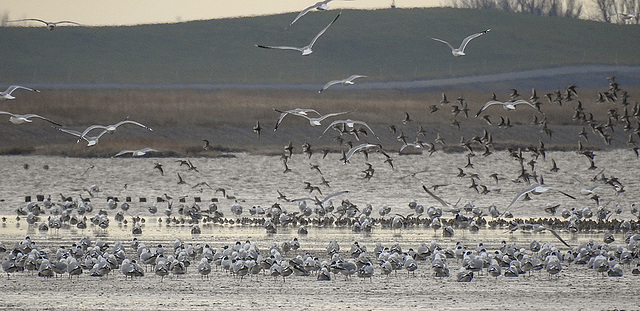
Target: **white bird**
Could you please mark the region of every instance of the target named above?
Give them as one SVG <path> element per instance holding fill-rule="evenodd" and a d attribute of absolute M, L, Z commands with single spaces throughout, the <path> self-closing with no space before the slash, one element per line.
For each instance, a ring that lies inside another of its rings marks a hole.
<path fill-rule="evenodd" d="M 58 128 L 60 131 L 73 135 L 88 142 L 88 148 L 97 144 L 99 139 L 103 135 L 107 133 L 107 131 L 103 130 L 99 135 L 95 136 L 91 136 L 83 135 L 81 132 L 69 129 L 62 128 Z"/>
<path fill-rule="evenodd" d="M 296 47 L 282 46 L 272 46 L 256 45 L 257 47 L 269 49 L 292 50 L 298 51 L 302 53 L 303 56 L 306 56 L 312 53 L 312 48 L 315 43 L 320 36 L 340 17 L 341 13 L 339 13 L 335 19 L 328 25 L 317 34 L 308 45 L 305 46 L 300 48 Z"/>
<path fill-rule="evenodd" d="M 320 126 L 322 121 L 327 118 L 344 114 L 351 112 L 349 111 L 345 112 L 341 112 L 331 113 L 323 115 L 317 118 L 312 118 L 305 115 L 300 115 L 303 117 L 310 121 L 309 122 L 311 126 Z"/>
<path fill-rule="evenodd" d="M 555 189 L 551 186 L 544 185 L 540 184 L 534 184 L 529 187 L 518 193 L 502 214 L 501 216 L 505 214 L 508 209 L 520 198 L 525 195 L 529 193 L 536 195 L 540 194 L 549 190 L 554 190 L 566 196 L 575 200 L 576 198 L 566 193 L 559 190 Z"/>
<path fill-rule="evenodd" d="M 296 21 L 309 12 L 313 10 L 317 10 L 322 11 L 329 9 L 328 4 L 330 2 L 334 0 L 326 0 L 324 1 L 318 2 L 313 5 L 310 6 L 301 11 L 296 17 L 290 24 L 289 26 L 292 26 Z"/>
<path fill-rule="evenodd" d="M 317 92 L 320 93 L 332 86 L 337 84 L 341 84 L 345 86 L 354 84 L 353 80 L 354 80 L 358 78 L 368 77 L 364 75 L 351 75 L 351 76 L 345 79 L 339 80 L 334 80 L 330 81 L 324 85 L 322 89 Z"/>
<path fill-rule="evenodd" d="M 364 126 L 368 128 L 371 132 L 372 134 L 376 135 L 376 138 L 378 138 L 377 136 L 371 128 L 365 122 L 356 120 L 346 119 L 348 120 L 338 120 L 334 121 L 325 129 L 320 137 L 322 137 L 329 129 L 338 124 L 344 123 L 348 128 L 353 129 L 356 123 Z"/>
<path fill-rule="evenodd" d="M 49 119 L 36 114 L 27 114 L 21 115 L 10 113 L 11 112 L 0 111 L 0 114 L 3 114 L 10 115 L 9 121 L 14 124 L 19 124 L 30 123 L 33 121 L 29 119 L 32 118 L 38 118 L 49 122 L 53 124 L 59 126 L 63 126 Z"/>
<path fill-rule="evenodd" d="M 280 113 L 280 116 L 276 123 L 275 128 L 274 126 L 274 131 L 278 131 L 277 130 L 280 124 L 286 115 L 290 114 L 300 116 L 306 116 L 311 112 L 315 113 L 319 116 L 321 116 L 322 115 L 315 110 L 313 109 L 300 108 L 296 108 L 291 110 L 282 111 L 275 108 L 273 108 L 274 110 L 275 111 Z"/>
<path fill-rule="evenodd" d="M 443 207 L 442 211 L 447 212 L 455 213 L 459 213 L 462 209 L 456 204 L 457 205 L 452 205 L 444 201 L 444 200 L 437 196 L 433 193 L 424 185 L 422 185 L 423 188 L 425 192 L 426 192 L 432 197 L 440 203 Z"/>
<path fill-rule="evenodd" d="M 454 48 L 451 44 L 446 41 L 436 38 L 431 37 L 431 39 L 435 40 L 436 41 L 442 42 L 448 45 L 452 52 L 453 56 L 457 57 L 467 55 L 463 52 L 467 45 L 471 40 L 483 35 L 490 31 L 492 29 L 487 29 L 487 30 L 467 36 L 462 42 L 459 48 Z"/>
<path fill-rule="evenodd" d="M 9 100 L 14 99 L 16 98 L 10 94 L 17 89 L 24 89 L 30 91 L 39 93 L 40 91 L 38 90 L 22 86 L 16 85 L 10 85 L 4 92 L 0 92 L 0 100 Z"/>
<path fill-rule="evenodd" d="M 130 120 L 124 120 L 112 125 L 102 126 L 104 125 L 94 125 L 90 126 L 82 132 L 80 137 L 78 140 L 78 142 L 84 138 L 91 130 L 98 129 L 102 129 L 106 131 L 108 133 L 112 133 L 116 131 L 117 127 L 124 124 L 133 124 L 144 128 L 150 130 L 148 131 L 152 131 L 154 130 L 138 122 Z"/>
<path fill-rule="evenodd" d="M 346 164 L 349 160 L 355 153 L 356 152 L 363 150 L 368 150 L 376 148 L 377 149 L 381 152 L 387 157 L 389 157 L 386 153 L 382 148 L 382 145 L 378 144 L 375 144 L 363 143 L 350 149 L 345 155 L 344 163 Z"/>
<path fill-rule="evenodd" d="M 81 24 L 71 21 L 67 21 L 49 22 L 39 19 L 35 19 L 31 18 L 29 19 L 25 19 L 10 21 L 8 22 L 13 22 L 30 21 L 34 21 L 44 23 L 46 28 L 52 31 L 56 28 L 55 27 L 61 24 L 70 24 L 74 25 L 81 26 Z"/>
<path fill-rule="evenodd" d="M 526 104 L 534 108 L 536 108 L 536 106 L 525 100 L 512 100 L 504 102 L 501 102 L 496 100 L 492 100 L 485 103 L 475 116 L 476 117 L 478 117 L 484 110 L 493 105 L 503 105 L 504 110 L 515 110 L 516 108 L 515 106 L 519 104 Z"/>
<path fill-rule="evenodd" d="M 157 152 L 158 150 L 151 148 L 142 148 L 144 149 L 134 150 L 124 150 L 117 153 L 117 154 L 113 156 L 116 157 L 129 153 L 131 153 L 133 157 L 137 157 L 144 156 L 146 153 L 151 152 Z"/>

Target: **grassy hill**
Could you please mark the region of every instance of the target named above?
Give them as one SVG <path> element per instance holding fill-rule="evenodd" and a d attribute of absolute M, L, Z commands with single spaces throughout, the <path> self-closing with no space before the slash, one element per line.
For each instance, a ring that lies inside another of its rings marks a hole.
<path fill-rule="evenodd" d="M 335 17 L 338 11 L 312 12 L 287 29 L 283 29 L 295 17 L 295 13 L 258 17 L 197 21 L 184 23 L 117 27 L 61 27 L 52 32 L 40 27 L 0 27 L 0 80 L 3 84 L 36 82 L 45 83 L 317 83 L 358 73 L 369 75 L 368 81 L 382 81 L 428 79 L 515 71 L 581 64 L 640 65 L 640 56 L 635 43 L 640 42 L 640 26 L 613 25 L 589 21 L 555 18 L 500 12 L 442 8 L 423 9 L 391 9 L 370 11 L 344 10 L 339 20 L 317 41 L 312 55 L 303 58 L 298 52 L 259 49 L 254 44 L 303 46 Z M 430 35 L 458 44 L 466 35 L 487 29 L 493 29 L 487 35 L 469 43 L 466 57 L 454 58 L 444 44 L 430 40 Z"/>

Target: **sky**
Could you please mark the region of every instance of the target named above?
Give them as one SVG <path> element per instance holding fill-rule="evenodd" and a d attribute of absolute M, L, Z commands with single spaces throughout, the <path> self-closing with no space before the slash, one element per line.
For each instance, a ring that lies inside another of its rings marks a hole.
<path fill-rule="evenodd" d="M 156 23 L 167 23 L 194 20 L 244 16 L 266 15 L 300 11 L 314 4 L 319 0 L 165 0 L 33 0 L 1 0 L 0 5 L 0 20 L 4 15 L 10 20 L 29 18 L 35 18 L 52 22 L 64 20 L 72 21 L 85 25 L 95 26 L 108 25 L 130 25 Z M 389 8 L 394 0 L 335 0 L 329 3 L 329 9 L 340 9 L 344 8 L 361 9 Z M 451 0 L 395 0 L 396 7 L 400 8 L 441 6 L 449 4 Z"/>

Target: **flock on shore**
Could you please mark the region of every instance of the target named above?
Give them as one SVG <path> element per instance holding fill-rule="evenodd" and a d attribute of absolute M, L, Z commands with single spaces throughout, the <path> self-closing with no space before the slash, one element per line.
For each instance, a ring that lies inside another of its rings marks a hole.
<path fill-rule="evenodd" d="M 216 200 L 189 203 L 166 195 L 151 202 L 141 201 L 152 215 L 165 214 L 156 221 L 170 225 L 190 225 L 192 234 L 198 234 L 204 225 L 246 225 L 263 226 L 268 233 L 276 233 L 279 227 L 294 226 L 302 236 L 309 226 L 328 227 L 347 227 L 356 232 L 368 232 L 377 226 L 394 230 L 415 226 L 442 230 L 444 236 L 453 236 L 456 229 L 476 231 L 485 227 L 519 230 L 549 231 L 570 250 L 563 252 L 550 243 L 532 243 L 526 247 L 505 243 L 497 249 L 488 250 L 480 245 L 472 248 L 459 244 L 452 248 L 426 243 L 404 251 L 399 245 L 385 247 L 377 244 L 372 252 L 354 242 L 349 253 L 340 253 L 338 244 L 330 244 L 324 257 L 302 253 L 294 242 L 272 247 L 265 253 L 248 241 L 213 249 L 206 245 L 186 245 L 178 240 L 172 247 L 148 247 L 136 240 L 127 248 L 121 243 L 108 244 L 84 238 L 73 245 L 55 250 L 41 249 L 28 238 L 11 248 L 4 247 L 3 270 L 9 274 L 21 271 L 47 277 L 66 274 L 70 277 L 83 275 L 102 276 L 118 270 L 128 278 L 149 275 L 148 268 L 160 277 L 185 274 L 191 263 L 203 277 L 218 269 L 240 278 L 264 274 L 285 279 L 288 275 L 314 276 L 319 280 L 329 280 L 341 274 L 348 278 L 353 274 L 367 279 L 377 275 L 389 275 L 398 271 L 431 273 L 444 278 L 454 274 L 458 281 L 471 281 L 475 275 L 486 273 L 491 276 L 518 276 L 542 269 L 555 276 L 568 264 L 578 264 L 611 276 L 621 276 L 630 270 L 632 274 L 640 274 L 639 268 L 631 265 L 638 262 L 640 237 L 631 233 L 638 232 L 640 213 L 634 204 L 628 208 L 635 219 L 621 221 L 611 217 L 622 213 L 626 208 L 601 204 L 596 188 L 627 196 L 624 181 L 601 170 L 593 179 L 594 185 L 584 185 L 582 193 L 594 201 L 595 207 L 561 209 L 561 219 L 555 218 L 558 206 L 550 205 L 545 209 L 551 218 L 516 220 L 508 209 L 518 202 L 549 191 L 560 193 L 574 200 L 577 194 L 566 193 L 560 185 L 546 184 L 543 176 L 552 176 L 562 170 L 549 155 L 544 143 L 553 139 L 553 131 L 544 112 L 549 107 L 572 106 L 573 121 L 583 126 L 576 136 L 578 157 L 585 157 L 591 165 L 585 170 L 596 170 L 596 152 L 582 146 L 592 136 L 598 137 L 603 144 L 610 145 L 616 130 L 628 133 L 628 147 L 638 156 L 640 150 L 633 138 L 640 135 L 640 103 L 629 101 L 630 96 L 611 75 L 607 88 L 594 99 L 580 98 L 575 84 L 538 97 L 534 87 L 528 99 L 513 88 L 507 101 L 498 100 L 495 92 L 474 116 L 487 123 L 488 128 L 454 145 L 464 150 L 465 164 L 458 168 L 457 177 L 470 180 L 469 190 L 484 195 L 502 195 L 489 184 L 489 180 L 512 182 L 522 186 L 506 209 L 490 206 L 485 211 L 471 204 L 449 203 L 436 194 L 437 188 L 447 185 L 422 185 L 422 190 L 442 206 L 425 207 L 415 202 L 408 203 L 413 213 L 409 215 L 393 214 L 387 206 L 380 207 L 377 218 L 372 206 L 358 207 L 347 199 L 349 191 L 345 190 L 322 196 L 330 187 L 319 163 L 310 163 L 310 171 L 323 181 L 317 184 L 307 181 L 301 191 L 309 192 L 309 197 L 292 199 L 280 192 L 271 207 L 251 206 L 243 215 L 242 201 L 221 188 L 216 189 L 204 181 L 192 187 L 222 192 L 224 200 L 230 200 L 232 217 L 225 217 Z M 357 113 L 351 110 L 322 114 L 312 108 L 274 109 L 275 131 L 286 124 L 287 116 L 305 118 L 312 127 L 324 127 L 321 138 L 332 129 L 343 156 L 337 165 L 347 165 L 361 158 L 368 167 L 361 173 L 364 181 L 376 178 L 376 164 L 370 163 L 369 154 L 379 153 L 384 164 L 394 170 L 394 156 L 408 149 L 425 150 L 431 155 L 448 144 L 438 135 L 432 142 L 427 140 L 424 128 L 408 113 L 385 126 L 397 138 L 399 147 L 394 152 L 378 143 L 379 137 L 366 121 L 341 117 Z M 23 219 L 42 230 L 59 230 L 73 226 L 81 230 L 92 227 L 107 229 L 112 219 L 120 223 L 128 222 L 126 215 L 133 202 L 109 197 L 106 207 L 94 211 L 91 199 L 81 197 L 74 198 L 61 195 L 60 201 L 43 196 L 16 209 L 18 223 Z M 506 148 L 520 169 L 508 177 L 498 175 L 480 176 L 471 160 L 478 156 L 489 157 L 496 151 L 492 132 L 513 126 L 508 115 L 499 114 L 500 124 L 494 118 L 497 109 L 492 106 L 502 106 L 505 113 L 519 113 L 522 107 L 535 113 L 532 125 L 539 127 L 541 139 L 538 145 L 525 148 Z M 1 111 L 14 124 L 31 123 L 33 118 L 49 122 L 58 130 L 94 147 L 103 135 L 114 133 L 120 125 L 152 131 L 151 127 L 128 118 L 111 125 L 92 125 L 81 131 L 66 128 L 60 123 L 36 114 L 22 115 Z M 459 129 L 469 117 L 469 103 L 461 96 L 451 102 L 443 92 L 439 103 L 424 107 L 427 114 L 449 110 L 454 116 L 452 131 Z M 557 234 L 557 230 L 576 232 L 595 230 L 607 231 L 603 243 L 590 241 L 572 247 Z M 308 57 L 316 41 L 340 18 L 340 13 L 304 47 L 255 45 L 260 48 L 298 51 Z M 460 57 L 471 40 L 489 33 L 488 29 L 466 37 L 458 49 L 442 39 L 430 38 L 448 45 L 454 56 Z M 287 163 L 294 155 L 294 143 L 288 142 L 280 158 L 284 166 L 283 175 L 293 172 Z M 366 75 L 352 75 L 346 79 L 329 81 L 317 93 L 323 93 L 335 84 L 350 85 Z M 124 150 L 114 156 L 129 155 L 137 157 L 160 151 L 152 148 Z M 15 90 L 40 92 L 32 88 L 15 85 L 0 93 L 2 99 L 12 100 Z M 146 220 L 140 216 L 131 216 L 132 234 L 141 234 Z M 607 115 L 594 115 L 581 101 L 608 107 Z M 612 247 L 611 232 L 625 232 L 628 238 L 623 245 Z M 313 9 L 326 10 L 328 0 L 303 10 L 288 27 Z M 319 157 L 310 144 L 305 141 L 301 157 Z M 52 23 L 31 19 L 45 23 L 50 31 L 59 24 L 78 24 L 70 21 Z M 198 171 L 190 160 L 177 160 L 191 171 Z M 158 160 L 152 168 L 165 177 L 163 165 Z M 92 196 L 100 191 L 98 185 L 85 190 Z M 298 210 L 287 211 L 284 202 L 297 205 Z M 253 129 L 260 140 L 261 124 L 257 122 Z M 177 184 L 187 183 L 177 171 Z M 205 151 L 211 148 L 209 140 L 203 138 Z M 539 162 L 545 162 L 550 168 L 541 169 Z M 460 268 L 449 272 L 454 261 Z M 417 171 L 405 177 L 413 177 L 423 172 Z M 325 124 L 338 115 L 342 118 Z M 323 160 L 329 151 L 323 150 Z M 411 137 L 405 133 L 416 132 Z"/>

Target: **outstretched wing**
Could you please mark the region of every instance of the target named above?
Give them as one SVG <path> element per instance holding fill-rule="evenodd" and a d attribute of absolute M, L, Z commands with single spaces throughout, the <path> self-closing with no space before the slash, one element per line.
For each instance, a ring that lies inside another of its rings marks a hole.
<path fill-rule="evenodd" d="M 305 15 L 312 10 L 316 9 L 319 6 L 316 4 L 313 5 L 308 7 L 301 11 L 290 24 L 289 26 L 291 26 L 298 20 L 303 16 Z"/>
<path fill-rule="evenodd" d="M 490 29 L 488 29 L 484 31 L 479 33 L 473 34 L 465 38 L 462 42 L 459 48 L 461 52 L 462 51 L 463 52 L 467 45 L 471 40 L 483 35 L 490 31 Z"/>
<path fill-rule="evenodd" d="M 283 46 L 270 46 L 260 45 L 256 45 L 256 47 L 258 47 L 268 49 L 274 49 L 285 50 L 289 50 L 302 51 L 303 49 L 295 47 Z"/>
<path fill-rule="evenodd" d="M 322 88 L 322 89 L 317 92 L 320 93 L 327 89 L 328 88 L 332 86 L 343 82 L 347 80 L 334 80 L 327 82 Z"/>
<path fill-rule="evenodd" d="M 341 11 L 331 23 L 330 23 L 323 29 L 314 37 L 309 45 L 309 48 L 311 48 L 315 43 L 320 36 L 325 33 L 327 29 L 340 17 L 341 13 Z"/>
<path fill-rule="evenodd" d="M 489 106 L 497 104 L 503 104 L 502 102 L 498 101 L 491 100 L 484 104 L 482 107 L 475 116 L 477 118 L 482 112 L 483 111 L 489 107 Z"/>
<path fill-rule="evenodd" d="M 58 126 L 62 126 L 62 125 L 49 119 L 36 114 L 28 114 L 23 116 L 28 119 L 29 118 L 38 118 L 46 121 Z"/>
<path fill-rule="evenodd" d="M 444 207 L 449 207 L 450 205 L 448 204 L 443 200 L 439 197 L 437 196 L 429 190 L 428 189 L 425 185 L 422 185 L 423 189 L 432 197 L 440 203 Z"/>
<path fill-rule="evenodd" d="M 438 41 L 444 43 L 453 51 L 455 48 L 449 43 L 448 42 L 441 39 L 430 37 L 432 39 L 436 41 Z"/>

